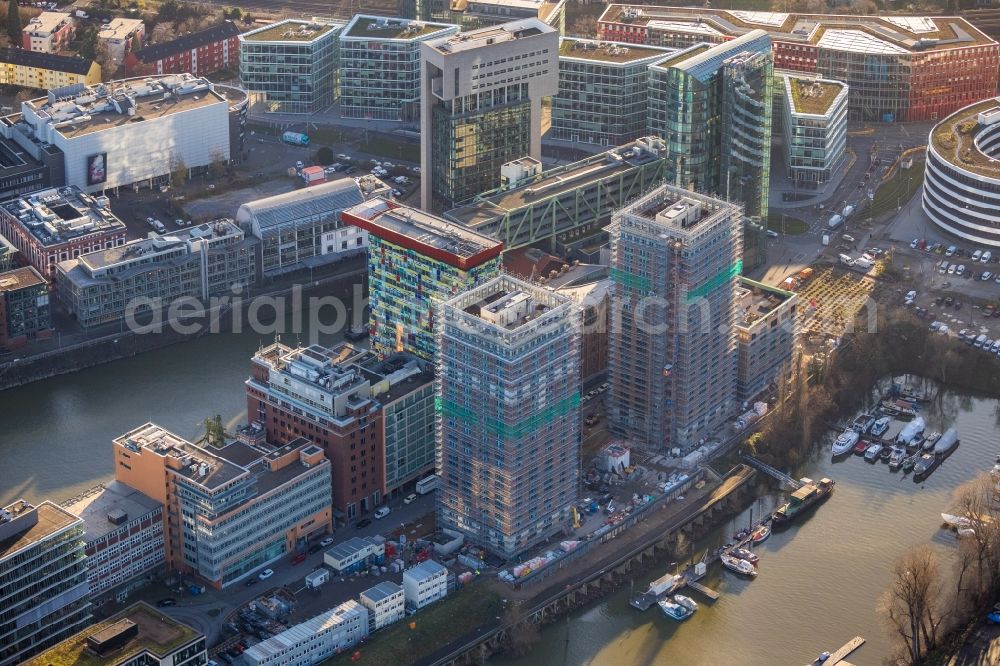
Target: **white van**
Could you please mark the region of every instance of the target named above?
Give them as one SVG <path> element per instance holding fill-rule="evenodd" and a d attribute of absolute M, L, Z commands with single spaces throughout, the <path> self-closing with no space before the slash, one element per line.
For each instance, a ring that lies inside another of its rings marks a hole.
<path fill-rule="evenodd" d="M 954 255 L 956 251 L 956 246 L 952 245 L 950 246 L 949 246 L 945 252 L 945 257 L 950 257 Z"/>
<path fill-rule="evenodd" d="M 980 259 L 981 263 L 988 263 L 992 257 L 992 252 L 988 250 L 984 252 L 983 253 Z"/>
<path fill-rule="evenodd" d="M 982 255 L 982 251 L 977 249 L 973 253 L 971 259 L 973 262 L 977 262 L 981 260 L 980 259 Z"/>
<path fill-rule="evenodd" d="M 386 506 L 382 506 L 375 511 L 373 515 L 375 519 L 382 519 L 390 514 L 390 508 Z"/>
<path fill-rule="evenodd" d="M 974 343 L 974 347 L 978 348 L 982 348 L 988 337 L 984 334 L 980 334 L 976 339 Z"/>

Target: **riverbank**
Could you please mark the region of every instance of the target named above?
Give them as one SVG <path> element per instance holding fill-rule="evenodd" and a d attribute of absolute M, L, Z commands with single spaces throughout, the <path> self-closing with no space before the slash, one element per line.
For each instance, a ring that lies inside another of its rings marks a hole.
<path fill-rule="evenodd" d="M 76 344 L 13 360 L 0 366 L 0 391 L 98 366 L 112 361 L 129 358 L 212 334 L 240 332 L 251 311 L 255 313 L 254 320 L 263 326 L 262 334 L 277 335 L 288 333 L 300 335 L 309 333 L 302 307 L 309 299 L 330 296 L 340 298 L 348 311 L 343 327 L 350 327 L 353 299 L 366 299 L 367 283 L 365 262 L 353 262 L 346 266 L 339 266 L 339 273 L 317 277 L 304 285 L 293 282 L 204 310 L 204 315 L 192 322 L 179 318 L 164 321 L 156 332 L 132 331 L 122 326 L 119 331 Z M 284 319 L 294 318 L 286 327 Z M 361 288 L 356 297 L 355 287 Z M 286 301 L 291 308 L 284 307 Z"/>

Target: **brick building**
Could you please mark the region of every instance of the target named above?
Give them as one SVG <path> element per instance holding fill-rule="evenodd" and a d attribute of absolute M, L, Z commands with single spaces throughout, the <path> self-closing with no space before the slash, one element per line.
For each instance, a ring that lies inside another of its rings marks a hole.
<path fill-rule="evenodd" d="M 57 53 L 66 49 L 76 33 L 75 23 L 70 13 L 46 11 L 30 19 L 27 24 L 22 30 L 22 49 L 44 53 Z"/>
<path fill-rule="evenodd" d="M 230 68 L 237 68 L 239 60 L 239 28 L 231 21 L 225 21 L 219 24 L 200 31 L 184 35 L 173 40 L 156 44 L 151 44 L 143 48 L 129 53 L 125 59 L 125 71 L 126 77 L 180 73 L 190 73 L 198 76 Z"/>

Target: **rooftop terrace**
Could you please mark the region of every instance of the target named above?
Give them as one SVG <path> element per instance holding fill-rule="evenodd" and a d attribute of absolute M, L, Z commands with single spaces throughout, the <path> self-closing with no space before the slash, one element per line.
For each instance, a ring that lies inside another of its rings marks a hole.
<path fill-rule="evenodd" d="M 355 15 L 342 34 L 342 37 L 394 40 L 415 40 L 455 26 L 444 23 L 436 23 L 403 19 L 364 15 Z"/>
<path fill-rule="evenodd" d="M 569 38 L 560 39 L 560 46 L 559 53 L 560 57 L 579 59 L 602 63 L 623 64 L 632 63 L 652 58 L 661 57 L 673 52 L 673 49 L 667 49 L 597 41 Z"/>
<path fill-rule="evenodd" d="M 331 32 L 342 27 L 342 24 L 313 22 L 289 19 L 256 29 L 240 35 L 241 41 L 254 42 L 294 42 L 307 43 L 317 40 Z"/>
<path fill-rule="evenodd" d="M 0 273 L 0 293 L 15 291 L 33 286 L 47 284 L 43 277 L 32 267 L 23 267 Z"/>
<path fill-rule="evenodd" d="M 217 488 L 247 473 L 247 470 L 224 459 L 196 445 L 153 423 L 148 423 L 114 439 L 115 444 L 137 453 L 145 450 L 169 459 L 168 466 L 178 474 L 210 490 Z"/>
<path fill-rule="evenodd" d="M 100 206 L 94 197 L 81 191 L 78 187 L 70 186 L 42 190 L 0 203 L 4 212 L 14 218 L 44 246 L 55 245 L 91 234 L 125 232 L 125 225 L 107 209 Z"/>
<path fill-rule="evenodd" d="M 459 322 L 458 326 L 475 328 L 482 337 L 492 339 L 502 346 L 517 347 L 531 339 L 535 333 L 552 330 L 546 325 L 554 322 L 555 318 L 568 316 L 573 301 L 568 297 L 502 273 L 502 275 L 459 295 L 445 303 L 446 318 Z M 523 330 L 529 333 L 527 337 L 521 334 Z"/>
<path fill-rule="evenodd" d="M 291 348 L 276 342 L 254 355 L 254 361 L 265 365 L 275 372 L 282 373 L 312 384 L 324 392 L 341 394 L 355 389 L 365 384 L 366 380 L 352 360 L 357 351 L 349 345 L 331 349 L 317 345 L 307 347 Z"/>
<path fill-rule="evenodd" d="M 0 561 L 20 551 L 33 545 L 54 534 L 77 523 L 80 519 L 66 510 L 48 501 L 44 501 L 36 505 L 29 504 L 22 499 L 0 510 L 0 532 L 7 536 L 0 541 Z"/>
<path fill-rule="evenodd" d="M 790 96 L 792 107 L 795 112 L 804 114 L 825 115 L 840 94 L 847 87 L 842 83 L 828 80 L 803 78 L 785 75 L 786 93 Z"/>
<path fill-rule="evenodd" d="M 139 602 L 103 622 L 94 625 L 68 638 L 26 662 L 21 666 L 102 666 L 112 663 L 123 663 L 144 652 L 148 652 L 160 658 L 201 637 L 200 632 L 159 612 L 144 602 Z M 123 620 L 128 620 L 138 625 L 138 632 L 123 644 L 103 655 L 96 654 L 87 643 L 89 638 Z"/>
<path fill-rule="evenodd" d="M 741 318 L 736 324 L 745 328 L 751 328 L 764 321 L 766 317 L 796 295 L 794 293 L 745 278 L 740 277 L 738 301 L 742 309 Z"/>
<path fill-rule="evenodd" d="M 122 245 L 81 255 L 77 260 L 91 272 L 140 258 L 147 257 L 181 247 L 187 247 L 187 243 L 202 240 L 210 240 L 241 234 L 240 230 L 232 221 L 218 220 L 212 222 L 158 236 L 135 240 Z"/>

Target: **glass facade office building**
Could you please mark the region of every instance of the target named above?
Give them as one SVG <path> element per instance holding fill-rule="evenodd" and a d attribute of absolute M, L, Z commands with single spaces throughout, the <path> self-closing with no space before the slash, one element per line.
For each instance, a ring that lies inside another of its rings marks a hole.
<path fill-rule="evenodd" d="M 335 103 L 337 89 L 338 55 L 338 34 L 344 24 L 311 22 L 299 20 L 285 20 L 240 35 L 240 75 L 242 87 L 249 92 L 251 106 L 269 113 L 308 114 L 321 110 Z"/>
<path fill-rule="evenodd" d="M 357 14 L 343 31 L 340 40 L 340 103 L 342 117 L 410 122 L 418 120 L 420 107 L 420 41 L 447 36 L 458 32 L 458 26 L 441 23 L 430 23 Z"/>
<path fill-rule="evenodd" d="M 569 38 L 560 39 L 559 62 L 559 92 L 552 99 L 551 131 L 548 138 L 604 146 L 619 146 L 646 135 L 647 121 L 647 85 L 649 78 L 648 65 L 670 54 L 674 50 Z"/>
<path fill-rule="evenodd" d="M 845 158 L 847 126 L 848 86 L 838 81 L 793 76 L 786 73 L 782 76 L 780 97 L 783 116 L 784 147 L 787 177 L 795 182 L 797 186 L 816 187 L 829 181 Z"/>

